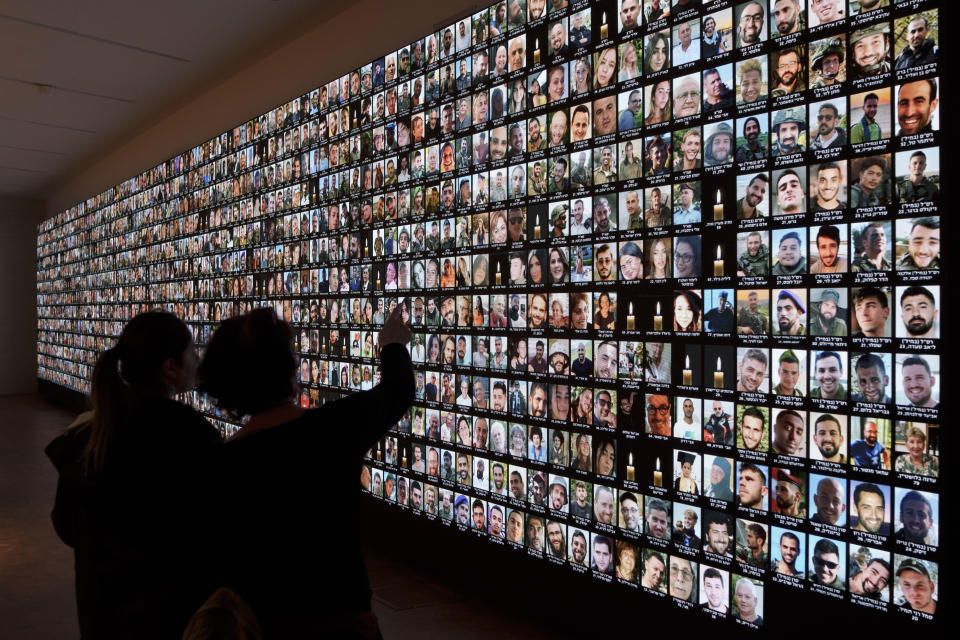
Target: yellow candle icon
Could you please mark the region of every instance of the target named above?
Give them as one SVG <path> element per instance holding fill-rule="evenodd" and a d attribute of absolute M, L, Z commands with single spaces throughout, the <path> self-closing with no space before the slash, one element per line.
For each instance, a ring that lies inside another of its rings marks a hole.
<path fill-rule="evenodd" d="M 658 456 L 656 463 L 656 468 L 654 472 L 654 486 L 658 487 L 662 487 L 662 473 L 660 469 L 660 459 Z"/>
<path fill-rule="evenodd" d="M 601 40 L 607 39 L 608 35 L 608 28 L 605 11 L 602 16 L 601 35 Z"/>
<path fill-rule="evenodd" d="M 714 373 L 714 388 L 720 389 L 724 388 L 724 375 L 722 369 L 721 357 L 720 359 L 718 356 L 717 361 L 716 369 Z"/>
<path fill-rule="evenodd" d="M 496 268 L 495 279 L 495 284 L 497 285 L 501 285 L 502 279 L 499 263 L 498 263 Z"/>
<path fill-rule="evenodd" d="M 657 301 L 656 313 L 654 317 L 654 331 L 662 331 L 663 327 L 663 319 L 661 313 L 660 303 Z"/>
<path fill-rule="evenodd" d="M 539 41 L 537 38 L 535 42 L 534 59 L 534 64 L 536 64 L 540 62 L 540 58 Z"/>
<path fill-rule="evenodd" d="M 689 354 L 686 357 L 685 367 L 682 373 L 682 384 L 686 386 L 692 386 L 692 371 L 690 367 L 690 363 Z"/>
<path fill-rule="evenodd" d="M 723 221 L 723 205 L 721 199 L 721 192 L 719 189 L 717 192 L 716 204 L 714 206 L 714 221 Z"/>
<path fill-rule="evenodd" d="M 635 467 L 633 466 L 632 453 L 629 454 L 627 469 L 626 468 L 626 472 L 628 481 L 635 481 Z"/>
<path fill-rule="evenodd" d="M 722 258 L 720 244 L 717 247 L 717 257 L 714 263 L 714 277 L 722 277 L 724 274 L 724 262 Z"/>
<path fill-rule="evenodd" d="M 630 302 L 629 305 L 627 319 L 626 318 L 627 327 L 626 325 L 627 330 L 635 330 L 635 317 L 633 311 L 632 302 Z"/>

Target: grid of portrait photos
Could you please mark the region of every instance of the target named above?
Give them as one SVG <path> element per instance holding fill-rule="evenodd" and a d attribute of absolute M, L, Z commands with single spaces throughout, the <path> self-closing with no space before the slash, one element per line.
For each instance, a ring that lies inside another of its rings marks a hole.
<path fill-rule="evenodd" d="M 939 2 L 874 0 L 508 0 L 429 33 L 116 186 L 41 224 L 38 237 L 39 372 L 42 379 L 85 392 L 95 360 L 136 312 L 163 306 L 188 321 L 200 346 L 223 319 L 266 305 L 295 328 L 303 406 L 310 407 L 378 383 L 377 336 L 385 317 L 400 303 L 414 331 L 415 405 L 367 455 L 360 482 L 368 495 L 419 517 L 578 573 L 705 615 L 760 627 L 770 589 L 802 590 L 923 623 L 938 615 L 941 330 L 941 204 Z M 229 435 L 240 428 L 201 394 L 187 397 Z"/>

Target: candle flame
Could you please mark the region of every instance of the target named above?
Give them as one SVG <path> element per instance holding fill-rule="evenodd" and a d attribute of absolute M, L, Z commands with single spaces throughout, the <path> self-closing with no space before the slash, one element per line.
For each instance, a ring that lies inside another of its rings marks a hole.
<path fill-rule="evenodd" d="M 717 197 L 716 202 L 717 204 L 721 204 L 721 192 L 719 189 L 717 192 Z"/>
<path fill-rule="evenodd" d="M 690 362 L 689 355 L 687 355 L 686 358 L 686 362 L 685 367 L 686 369 L 690 369 Z"/>
<path fill-rule="evenodd" d="M 656 470 L 659 471 L 660 471 L 660 459 L 658 456 L 656 463 Z"/>
<path fill-rule="evenodd" d="M 535 49 L 539 49 L 539 42 L 538 37 L 535 41 Z"/>
<path fill-rule="evenodd" d="M 661 315 L 661 309 L 660 304 L 661 303 L 657 302 L 656 315 Z"/>
<path fill-rule="evenodd" d="M 629 303 L 628 315 L 633 315 L 633 311 L 632 302 Z"/>
<path fill-rule="evenodd" d="M 721 359 L 719 356 L 717 360 L 717 365 L 716 369 L 718 372 L 722 370 Z"/>
<path fill-rule="evenodd" d="M 607 23 L 605 11 L 602 16 L 602 23 L 605 24 Z"/>
<path fill-rule="evenodd" d="M 628 459 L 628 466 L 632 466 L 633 465 L 632 454 L 633 453 L 630 453 Z"/>
<path fill-rule="evenodd" d="M 718 261 L 722 259 L 721 254 L 721 249 L 720 245 L 717 245 L 717 259 Z"/>

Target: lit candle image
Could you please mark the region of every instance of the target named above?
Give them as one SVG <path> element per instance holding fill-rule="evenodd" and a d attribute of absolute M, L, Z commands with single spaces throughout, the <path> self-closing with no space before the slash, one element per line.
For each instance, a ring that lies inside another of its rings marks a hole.
<path fill-rule="evenodd" d="M 717 357 L 717 362 L 716 369 L 714 373 L 714 388 L 720 389 L 724 388 L 724 375 L 722 369 L 721 357 Z"/>
<path fill-rule="evenodd" d="M 660 303 L 657 301 L 656 313 L 654 317 L 654 331 L 662 331 L 663 327 L 663 319 L 661 313 Z"/>
<path fill-rule="evenodd" d="M 720 244 L 717 247 L 717 257 L 714 263 L 714 277 L 722 277 L 724 274 L 724 262 L 722 258 Z"/>
<path fill-rule="evenodd" d="M 534 56 L 534 64 L 538 64 L 540 61 L 540 56 L 539 41 L 540 40 L 536 39 L 535 44 L 535 49 L 533 54 Z"/>
<path fill-rule="evenodd" d="M 686 357 L 685 367 L 682 372 L 682 384 L 686 386 L 692 386 L 692 371 L 690 367 L 690 360 L 688 354 Z"/>
<path fill-rule="evenodd" d="M 380 446 L 378 442 L 376 453 L 376 457 L 377 461 L 381 461 L 382 456 L 382 452 Z"/>
<path fill-rule="evenodd" d="M 723 206 L 721 198 L 721 191 L 718 189 L 717 194 L 716 204 L 714 206 L 714 221 L 723 221 Z"/>
<path fill-rule="evenodd" d="M 602 15 L 602 23 L 600 32 L 601 36 L 601 40 L 607 39 L 608 35 L 608 28 L 605 11 Z"/>
<path fill-rule="evenodd" d="M 627 330 L 635 330 L 635 318 L 632 305 L 632 302 L 629 302 L 628 313 L 626 321 L 627 325 L 626 326 Z"/>
<path fill-rule="evenodd" d="M 499 263 L 498 263 L 496 268 L 495 279 L 495 284 L 499 286 L 502 282 L 502 277 L 501 275 Z"/>
<path fill-rule="evenodd" d="M 364 249 L 364 257 L 369 257 L 369 246 L 365 246 Z"/>
<path fill-rule="evenodd" d="M 541 226 L 537 225 L 534 228 L 534 239 L 540 239 L 540 227 Z"/>
<path fill-rule="evenodd" d="M 628 464 L 626 470 L 627 481 L 635 481 L 635 467 L 633 466 L 632 453 L 630 453 L 628 459 Z"/>
<path fill-rule="evenodd" d="M 407 466 L 407 458 L 405 454 L 402 457 L 401 463 L 403 468 L 406 468 Z"/>
<path fill-rule="evenodd" d="M 656 468 L 654 472 L 654 486 L 658 487 L 662 487 L 662 474 L 660 466 L 660 459 L 658 456 L 656 463 Z"/>

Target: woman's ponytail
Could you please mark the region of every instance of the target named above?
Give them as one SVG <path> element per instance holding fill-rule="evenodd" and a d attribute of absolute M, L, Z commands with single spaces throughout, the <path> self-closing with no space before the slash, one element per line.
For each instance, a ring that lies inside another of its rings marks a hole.
<path fill-rule="evenodd" d="M 114 347 L 101 354 L 94 368 L 92 379 L 91 398 L 93 413 L 90 436 L 81 459 L 83 470 L 87 476 L 94 475 L 104 467 L 109 449 L 121 425 L 127 418 L 136 397 L 161 393 L 160 372 L 164 362 L 170 357 L 180 362 L 186 349 L 192 345 L 193 337 L 186 325 L 173 314 L 162 311 L 149 311 L 137 315 L 125 326 Z"/>
<path fill-rule="evenodd" d="M 93 476 L 102 469 L 110 442 L 112 441 L 119 421 L 125 416 L 129 403 L 129 387 L 120 374 L 121 349 L 118 345 L 102 353 L 95 366 L 92 379 L 91 398 L 93 414 L 90 435 L 81 459 L 84 475 Z"/>

